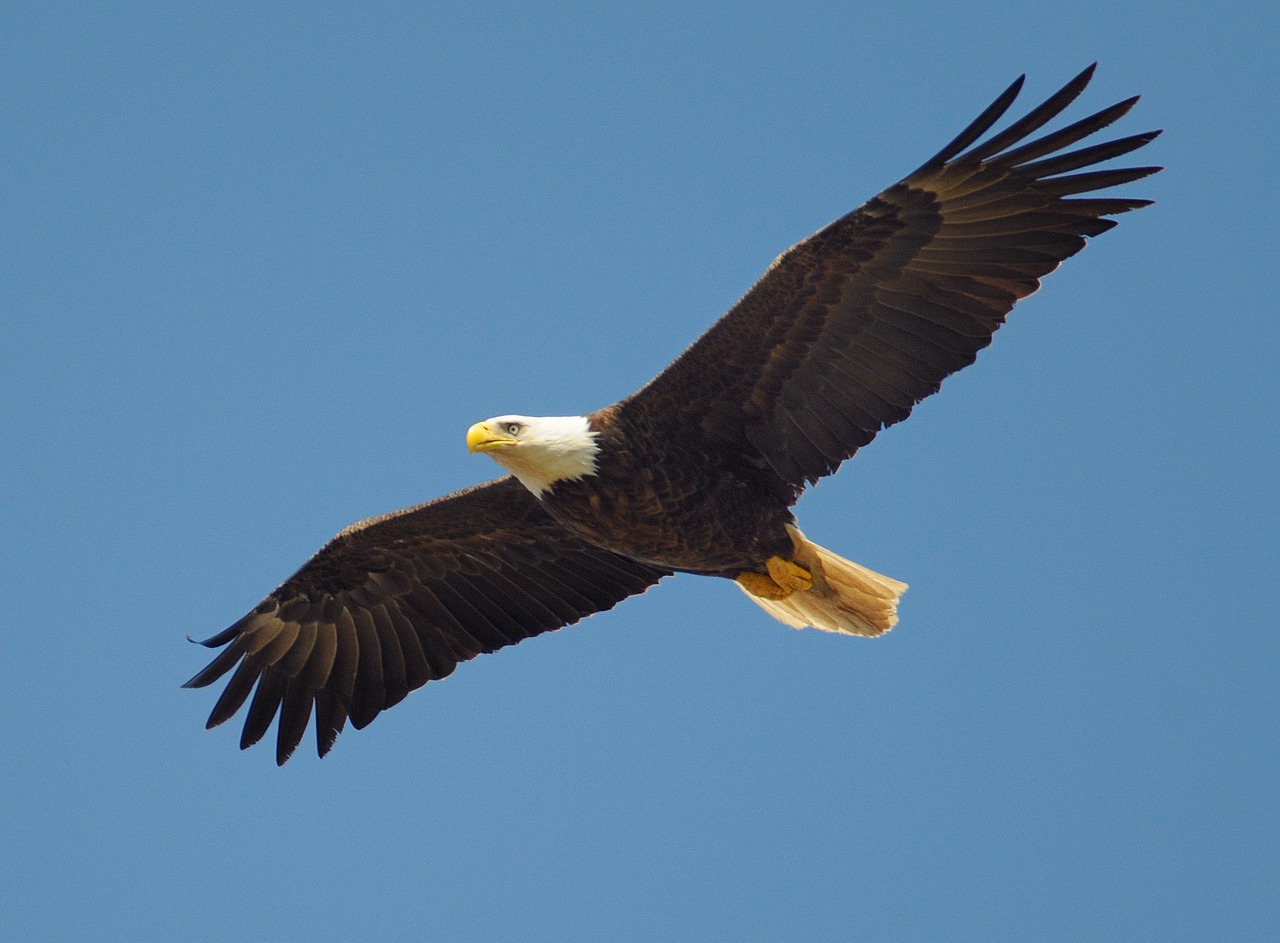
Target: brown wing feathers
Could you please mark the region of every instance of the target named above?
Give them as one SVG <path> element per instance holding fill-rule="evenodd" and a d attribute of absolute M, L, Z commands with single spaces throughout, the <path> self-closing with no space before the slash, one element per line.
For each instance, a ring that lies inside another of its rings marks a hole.
<path fill-rule="evenodd" d="M 710 435 L 766 462 L 798 498 L 805 485 L 831 472 L 886 426 L 906 418 L 916 403 L 937 390 L 945 377 L 973 362 L 1017 301 L 1037 289 L 1039 280 L 1116 221 L 1104 218 L 1149 204 L 1146 200 L 1077 196 L 1146 177 L 1160 168 L 1142 167 L 1071 173 L 1140 148 L 1159 133 L 1150 132 L 1061 153 L 1124 115 L 1138 99 L 1128 99 L 1033 141 L 1020 143 L 1061 113 L 1083 90 L 1093 74 L 1092 65 L 1037 108 L 975 147 L 1011 105 L 1024 83 L 1020 77 L 954 140 L 907 178 L 784 253 L 736 306 L 682 356 L 627 404 L 653 413 L 675 401 L 685 415 L 701 410 L 701 424 Z M 741 404 L 735 413 L 719 401 L 727 394 Z"/>
<path fill-rule="evenodd" d="M 185 686 L 205 687 L 235 669 L 209 717 L 209 728 L 228 720 L 249 700 L 240 747 L 258 742 L 278 715 L 277 762 L 283 764 L 301 740 L 314 709 L 318 754 L 325 755 L 348 720 L 359 729 L 425 682 L 448 676 L 461 661 L 574 622 L 647 588 L 667 573 L 590 546 L 562 529 L 518 481 L 504 479 L 346 529 L 246 617 L 202 644 L 227 647 Z"/>
<path fill-rule="evenodd" d="M 1039 107 L 1001 133 L 965 153 L 1010 104 L 1021 83 L 1016 83 L 951 145 L 908 178 L 838 224 L 829 239 L 865 246 L 869 235 L 877 244 L 872 260 L 833 272 L 848 255 L 837 250 L 817 263 L 830 282 L 842 282 L 840 301 L 826 306 L 824 330 L 804 356 L 795 358 L 773 409 L 748 436 L 787 480 L 797 485 L 829 473 L 883 427 L 906 418 L 914 404 L 938 389 L 943 378 L 974 361 L 1016 301 L 1036 290 L 1040 279 L 1116 221 L 1102 218 L 1146 205 L 1150 201 L 1130 199 L 1069 199 L 1071 195 L 1129 182 L 1154 172 L 1157 168 L 1127 168 L 1046 180 L 1129 152 L 1149 142 L 1156 133 L 1140 134 L 1062 154 L 1057 153 L 1112 123 L 1133 107 L 1135 97 L 1013 150 L 1006 149 L 1051 120 L 1074 100 L 1092 75 L 1092 66 Z"/>

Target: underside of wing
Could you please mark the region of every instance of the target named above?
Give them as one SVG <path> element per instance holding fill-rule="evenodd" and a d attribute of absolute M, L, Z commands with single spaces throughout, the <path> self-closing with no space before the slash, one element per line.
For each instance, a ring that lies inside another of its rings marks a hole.
<path fill-rule="evenodd" d="M 327 754 L 348 719 L 359 729 L 426 682 L 448 676 L 459 662 L 575 622 L 648 588 L 668 573 L 584 543 L 559 525 L 518 481 L 506 478 L 347 528 L 243 619 L 201 644 L 225 649 L 185 686 L 204 687 L 232 673 L 207 722 L 211 728 L 231 718 L 251 697 L 240 744 L 243 749 L 260 740 L 278 715 L 277 762 L 283 765 L 301 740 L 314 709 L 318 754 Z"/>
<path fill-rule="evenodd" d="M 1092 66 L 1035 109 L 1000 132 L 981 140 L 1015 100 L 1023 82 L 1020 78 L 950 144 L 907 178 L 784 253 L 738 304 L 650 384 L 622 404 L 664 435 L 695 427 L 713 444 L 772 470 L 797 497 L 806 484 L 832 472 L 885 427 L 906 418 L 916 403 L 937 390 L 944 378 L 973 362 L 1017 301 L 1038 289 L 1039 281 L 1093 237 L 1116 225 L 1111 217 L 1149 204 L 1147 200 L 1096 196 L 1094 192 L 1143 178 L 1160 168 L 1086 169 L 1144 146 L 1160 132 L 1148 132 L 1075 149 L 1080 142 L 1118 120 L 1137 102 L 1136 96 L 1034 140 L 1029 138 L 1063 111 L 1090 82 Z"/>

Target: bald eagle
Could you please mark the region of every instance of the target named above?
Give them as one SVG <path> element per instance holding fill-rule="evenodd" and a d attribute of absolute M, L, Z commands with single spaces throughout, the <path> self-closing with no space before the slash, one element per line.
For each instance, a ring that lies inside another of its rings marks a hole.
<path fill-rule="evenodd" d="M 783 253 L 738 303 L 649 384 L 620 402 L 582 416 L 545 418 L 506 414 L 470 426 L 467 446 L 494 459 L 509 476 L 347 527 L 245 617 L 201 644 L 225 648 L 185 686 L 199 689 L 233 672 L 207 721 L 210 728 L 230 719 L 252 694 L 240 747 L 256 744 L 279 715 L 276 760 L 282 765 L 300 742 L 314 709 L 317 752 L 325 756 L 347 721 L 360 729 L 413 690 L 448 675 L 463 661 L 601 612 L 678 571 L 727 578 L 783 624 L 862 636 L 879 636 L 897 623 L 896 604 L 906 585 L 850 562 L 804 538 L 791 509 L 803 492 L 939 388 L 944 378 L 973 362 L 1015 304 L 1090 238 L 1116 225 L 1110 217 L 1150 204 L 1147 200 L 1094 195 L 1159 171 L 1150 166 L 1078 171 L 1143 147 L 1158 131 L 1069 149 L 1128 113 L 1136 96 L 1032 141 L 1025 140 L 1071 104 L 1093 76 L 1092 65 L 1026 116 L 979 142 L 1016 99 L 1024 79 L 1019 78 L 949 144 L 908 177 Z"/>

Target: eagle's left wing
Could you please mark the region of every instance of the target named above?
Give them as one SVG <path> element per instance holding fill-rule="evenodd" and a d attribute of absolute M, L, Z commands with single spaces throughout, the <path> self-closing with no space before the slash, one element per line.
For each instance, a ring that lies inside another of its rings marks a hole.
<path fill-rule="evenodd" d="M 1093 73 L 1092 65 L 1028 115 L 974 146 L 1010 106 L 1023 83 L 1020 78 L 951 143 L 903 181 L 786 251 L 726 315 L 655 379 L 619 406 L 657 436 L 685 436 L 698 429 L 707 443 L 774 472 L 796 497 L 806 484 L 832 472 L 885 427 L 906 418 L 915 404 L 938 389 L 944 378 L 973 362 L 1017 301 L 1036 290 L 1042 278 L 1116 221 L 1106 218 L 1149 204 L 1148 200 L 1099 197 L 1092 192 L 1148 176 L 1157 166 L 1075 172 L 1142 147 L 1160 132 L 1143 133 L 1073 150 L 1068 149 L 1123 116 L 1137 100 L 1136 96 L 1028 143 L 1023 141 L 1065 109 L 1083 90 Z"/>

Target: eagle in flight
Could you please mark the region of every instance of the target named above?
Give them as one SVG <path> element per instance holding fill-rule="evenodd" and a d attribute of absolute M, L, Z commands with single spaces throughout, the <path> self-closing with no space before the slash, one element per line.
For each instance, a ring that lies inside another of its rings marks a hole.
<path fill-rule="evenodd" d="M 1156 172 L 1159 167 L 1089 168 L 1140 148 L 1157 136 L 1155 131 L 1074 147 L 1129 112 L 1137 96 L 1034 139 L 1028 139 L 1070 105 L 1091 80 L 1092 65 L 1027 115 L 982 140 L 1011 105 L 1025 80 L 1019 78 L 951 142 L 909 176 L 781 254 L 740 301 L 651 382 L 616 405 L 573 417 L 498 416 L 469 427 L 467 445 L 497 461 L 510 475 L 426 503 L 354 524 L 341 532 L 246 616 L 202 644 L 223 650 L 185 686 L 199 689 L 231 674 L 207 721 L 210 728 L 228 720 L 250 699 L 240 747 L 255 744 L 278 718 L 276 760 L 283 765 L 298 745 L 314 712 L 317 753 L 326 754 L 347 722 L 360 729 L 421 685 L 451 674 L 458 663 L 598 613 L 678 572 L 730 578 L 756 603 L 786 625 L 864 636 L 878 636 L 893 627 L 903 585 L 807 541 L 791 510 L 803 491 L 940 388 L 943 379 L 973 362 L 1018 300 L 1036 291 L 1042 278 L 1116 222 L 1110 218 L 1151 202 L 1097 194 Z"/>

